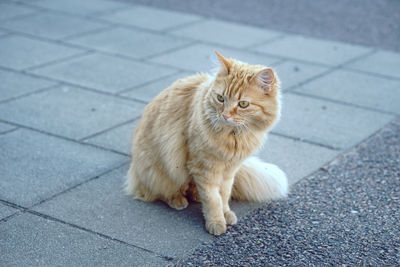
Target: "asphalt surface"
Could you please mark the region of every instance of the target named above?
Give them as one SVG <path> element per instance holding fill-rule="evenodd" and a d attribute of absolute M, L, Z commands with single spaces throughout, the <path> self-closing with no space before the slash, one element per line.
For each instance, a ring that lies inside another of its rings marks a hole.
<path fill-rule="evenodd" d="M 400 260 L 400 118 L 386 127 L 374 136 L 357 146 L 293 187 L 288 199 L 262 207 L 246 216 L 235 226 L 229 228 L 228 232 L 211 243 L 202 245 L 184 259 L 178 262 L 176 266 L 275 266 L 334 265 L 357 266 L 361 265 L 376 266 L 399 266 Z"/>
<path fill-rule="evenodd" d="M 207 0 L 197 1 L 191 0 L 187 1 L 175 0 L 121 0 L 160 8 L 192 13 L 215 18 L 257 26 L 262 28 L 300 34 L 315 37 L 369 46 L 394 51 L 400 51 L 400 0 L 339 0 L 335 1 L 327 0 L 316 1 L 312 0 L 287 0 L 283 1 L 275 0 L 251 0 L 247 1 L 237 0 Z"/>

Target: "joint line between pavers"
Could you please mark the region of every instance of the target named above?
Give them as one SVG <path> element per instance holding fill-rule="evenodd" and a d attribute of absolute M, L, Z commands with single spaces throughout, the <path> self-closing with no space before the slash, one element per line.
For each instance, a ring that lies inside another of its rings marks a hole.
<path fill-rule="evenodd" d="M 27 208 L 31 209 L 44 203 L 52 200 L 58 197 L 59 196 L 69 192 L 81 186 L 99 178 L 110 173 L 115 170 L 129 163 L 129 159 L 121 164 L 117 164 L 114 166 L 98 174 L 93 177 L 86 179 L 85 180 L 70 187 L 62 191 L 56 193 L 52 195 L 47 198 L 35 203 L 29 207 Z"/>
<path fill-rule="evenodd" d="M 317 75 L 303 81 L 290 87 L 285 89 L 286 92 L 291 92 L 295 91 L 295 89 L 299 87 L 315 80 L 328 75 L 333 72 L 338 70 L 343 69 L 343 65 L 347 64 L 359 59 L 367 56 L 375 52 L 372 50 L 358 57 L 356 57 L 341 64 L 334 66 L 329 66 L 327 70 Z M 295 62 L 299 60 L 297 60 L 290 60 Z"/>
<path fill-rule="evenodd" d="M 25 129 L 40 133 L 49 136 L 68 141 L 76 143 L 81 145 L 93 147 L 102 150 L 110 152 L 121 155 L 122 156 L 129 157 L 130 155 L 119 151 L 107 148 L 93 144 L 90 143 L 80 142 L 74 139 L 67 137 L 59 135 L 49 132 L 39 129 L 28 126 L 13 122 L 2 119 L 0 119 L 0 122 L 6 123 L 15 126 Z"/>
<path fill-rule="evenodd" d="M 37 10 L 33 10 L 30 12 L 26 14 L 22 14 L 13 16 L 9 18 L 3 19 L 0 20 L 0 22 L 6 22 L 11 20 L 15 20 L 22 19 L 26 17 L 28 17 L 35 14 L 43 12 L 43 9 L 35 7 L 37 8 Z"/>
<path fill-rule="evenodd" d="M 0 132 L 0 135 L 4 135 L 15 131 L 19 129 L 18 127 L 14 126 L 15 128 L 10 129 L 5 131 Z"/>
<path fill-rule="evenodd" d="M 287 35 L 283 33 L 279 35 L 270 39 L 261 41 L 256 43 L 254 43 L 250 45 L 242 47 L 242 49 L 250 49 L 259 46 L 272 43 L 278 41 L 282 39 Z"/>
<path fill-rule="evenodd" d="M 40 88 L 31 92 L 26 93 L 18 96 L 13 97 L 3 100 L 0 101 L 0 104 L 8 103 L 9 102 L 23 98 L 43 92 L 59 87 L 61 84 L 59 83 L 57 84 L 52 85 L 42 88 Z"/>
<path fill-rule="evenodd" d="M 105 133 L 110 131 L 121 126 L 123 126 L 133 122 L 139 119 L 142 116 L 138 116 L 136 117 L 128 120 L 124 122 L 120 123 L 117 124 L 100 131 L 93 134 L 87 136 L 78 140 L 79 142 L 83 142 L 87 141 L 87 140 Z"/>
<path fill-rule="evenodd" d="M 114 241 L 124 245 L 150 253 L 154 255 L 167 261 L 168 261 L 168 258 L 153 251 L 133 244 L 128 243 L 124 241 L 105 234 L 80 226 L 76 224 L 67 222 L 52 216 L 29 209 L 26 209 L 26 213 L 27 212 L 33 215 L 37 216 L 56 222 L 84 231 L 88 233 L 94 234 L 108 240 Z"/>
<path fill-rule="evenodd" d="M 33 210 L 30 208 L 24 207 L 11 202 L 0 199 L 0 203 L 5 204 L 3 205 L 9 206 L 16 209 L 20 212 L 26 212 L 39 217 L 59 223 L 63 224 L 67 226 L 81 230 L 91 234 L 94 234 L 108 240 L 114 241 L 130 247 L 144 251 L 150 253 L 167 261 L 169 260 L 169 257 L 162 255 L 148 249 L 132 244 L 126 242 L 112 237 L 99 232 L 77 225 L 73 223 L 70 223 L 49 215 Z M 12 215 L 8 216 L 8 217 L 12 216 L 16 216 L 17 212 Z M 0 222 L 4 220 L 3 218 Z"/>
<path fill-rule="evenodd" d="M 202 16 L 199 16 L 199 19 L 189 22 L 180 24 L 178 25 L 173 26 L 163 29 L 162 32 L 167 33 L 171 32 L 172 31 L 181 29 L 198 24 L 199 23 L 204 22 L 210 19 L 207 18 Z M 187 13 L 182 13 L 185 14 Z"/>
<path fill-rule="evenodd" d="M 370 48 L 370 50 L 360 55 L 350 59 L 342 63 L 337 65 L 338 68 L 340 68 L 348 64 L 350 64 L 356 61 L 360 60 L 369 56 L 377 52 L 377 49 L 375 48 Z"/>
<path fill-rule="evenodd" d="M 64 42 L 61 40 L 57 39 L 53 39 L 28 33 L 8 29 L 0 26 L 0 29 L 7 31 L 11 34 L 8 35 L 22 36 L 28 39 L 50 43 L 61 46 L 83 51 L 89 51 L 94 50 L 94 49 L 66 42 Z"/>
<path fill-rule="evenodd" d="M 365 142 L 369 139 L 378 134 L 382 131 L 389 125 L 400 118 L 400 116 L 398 116 L 386 124 L 381 128 L 377 130 L 368 136 L 364 138 L 352 146 L 349 147 L 340 151 L 340 153 L 336 155 L 333 159 L 329 160 L 320 167 L 314 171 L 300 179 L 293 184 L 292 187 L 303 181 L 309 177 L 314 177 L 315 174 L 320 170 L 322 166 L 324 166 L 332 164 L 335 160 L 343 155 L 345 155 L 352 151 L 354 148 Z"/>
<path fill-rule="evenodd" d="M 47 7 L 37 6 L 36 5 L 25 2 L 17 2 L 19 5 L 26 6 L 33 8 L 36 8 L 43 12 L 50 13 L 61 14 L 67 16 L 76 18 L 85 19 L 89 21 L 97 22 L 101 21 L 95 17 L 97 13 L 100 13 L 104 11 L 102 11 L 96 12 L 92 14 L 88 14 L 84 15 L 73 13 L 67 12 L 60 10 L 48 8 Z M 111 11 L 113 11 L 118 8 L 114 8 L 116 9 L 112 9 Z M 121 9 L 123 8 L 122 6 Z M 116 12 L 118 11 L 117 9 Z"/>
<path fill-rule="evenodd" d="M 381 78 L 397 81 L 400 81 L 400 77 L 390 76 L 384 74 L 373 72 L 362 70 L 357 69 L 353 68 L 350 66 L 342 66 L 341 69 L 343 70 L 350 71 L 362 74 L 366 74 L 374 76 Z"/>
<path fill-rule="evenodd" d="M 51 65 L 65 62 L 71 60 L 76 59 L 82 57 L 89 56 L 87 55 L 93 54 L 93 51 L 84 51 L 86 52 L 81 52 L 73 55 L 61 58 L 41 64 L 28 67 L 21 70 L 22 72 L 26 72 L 34 70 L 39 68 L 43 68 Z"/>
<path fill-rule="evenodd" d="M 117 92 L 116 94 L 122 96 L 122 94 L 126 93 L 147 85 L 157 82 L 162 80 L 185 72 L 181 70 L 180 70 L 171 74 L 157 78 L 153 80 L 148 81 L 138 85 L 136 85 L 132 87 L 127 88 Z"/>
<path fill-rule="evenodd" d="M 84 90 L 89 91 L 100 94 L 112 97 L 117 97 L 115 98 L 126 100 L 138 102 L 138 103 L 147 104 L 147 102 L 140 100 L 130 99 L 120 95 L 111 93 L 94 88 L 89 87 L 78 84 L 73 83 L 66 81 L 57 79 L 50 77 L 40 75 L 33 73 L 21 71 L 13 70 L 15 69 L 10 69 L 0 66 L 0 69 L 8 70 L 17 73 L 22 73 L 22 74 L 37 78 L 42 79 L 53 82 L 57 82 L 59 87 L 60 86 L 64 86 L 62 85 L 74 87 Z"/>
<path fill-rule="evenodd" d="M 60 41 L 64 44 L 69 44 L 68 42 L 66 43 L 63 42 L 68 41 L 72 39 L 82 37 L 82 36 L 94 34 L 104 32 L 108 30 L 116 29 L 114 25 L 105 25 L 103 27 L 87 31 L 73 34 L 57 39 Z"/>
<path fill-rule="evenodd" d="M 161 56 L 165 54 L 173 53 L 174 52 L 183 49 L 193 46 L 198 42 L 195 41 L 190 41 L 189 43 L 178 46 L 158 53 L 155 53 L 151 55 L 141 58 L 142 60 L 146 61 L 156 57 Z"/>
<path fill-rule="evenodd" d="M 384 114 L 390 115 L 394 115 L 396 116 L 400 114 L 394 112 L 388 111 L 383 110 L 365 106 L 356 104 L 354 103 L 350 103 L 338 100 L 332 99 L 325 97 L 309 94 L 302 92 L 293 90 L 286 93 L 312 98 L 315 99 L 322 100 L 333 103 L 343 105 L 361 109 L 372 111 Z"/>
<path fill-rule="evenodd" d="M 339 151 L 342 149 L 337 147 L 336 147 L 313 141 L 306 139 L 289 135 L 273 131 L 271 131 L 270 134 L 277 136 L 278 136 L 301 142 L 310 144 L 318 146 L 332 150 Z"/>

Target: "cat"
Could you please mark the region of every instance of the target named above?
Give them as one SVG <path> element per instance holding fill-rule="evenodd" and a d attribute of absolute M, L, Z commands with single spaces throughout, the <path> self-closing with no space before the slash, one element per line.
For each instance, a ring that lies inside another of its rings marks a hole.
<path fill-rule="evenodd" d="M 251 155 L 262 143 L 265 135 L 280 118 L 280 82 L 274 70 L 260 65 L 250 65 L 231 58 L 226 58 L 216 51 L 220 65 L 218 72 L 214 75 L 200 74 L 177 80 L 157 96 L 145 107 L 144 112 L 134 133 L 132 149 L 131 163 L 124 190 L 136 199 L 144 201 L 162 200 L 175 209 L 180 210 L 188 207 L 188 197 L 201 202 L 207 230 L 210 234 L 220 235 L 226 232 L 227 226 L 235 224 L 238 219 L 229 206 L 230 198 L 247 201 L 260 202 L 278 199 L 287 196 L 288 184 L 285 173 L 275 165 L 266 163 Z"/>

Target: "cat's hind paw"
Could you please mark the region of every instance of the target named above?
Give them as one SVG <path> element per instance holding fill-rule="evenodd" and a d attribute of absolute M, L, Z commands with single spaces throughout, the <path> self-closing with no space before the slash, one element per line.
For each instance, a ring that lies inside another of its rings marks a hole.
<path fill-rule="evenodd" d="M 226 212 L 225 212 L 224 216 L 227 224 L 230 225 L 235 225 L 237 222 L 237 218 L 234 212 L 230 210 Z"/>
<path fill-rule="evenodd" d="M 210 221 L 206 223 L 206 228 L 209 233 L 217 236 L 222 234 L 225 233 L 227 228 L 226 225 L 225 221 Z"/>
<path fill-rule="evenodd" d="M 170 207 L 175 209 L 178 210 L 182 210 L 188 207 L 188 201 L 186 197 L 180 194 L 180 195 L 174 197 L 167 202 Z"/>

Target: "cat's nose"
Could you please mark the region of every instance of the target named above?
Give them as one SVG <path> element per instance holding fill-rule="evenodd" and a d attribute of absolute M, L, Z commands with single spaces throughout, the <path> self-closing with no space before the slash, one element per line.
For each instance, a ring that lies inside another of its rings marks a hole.
<path fill-rule="evenodd" d="M 226 120 L 230 119 L 229 118 L 229 116 L 224 114 L 223 113 L 223 118 Z"/>

